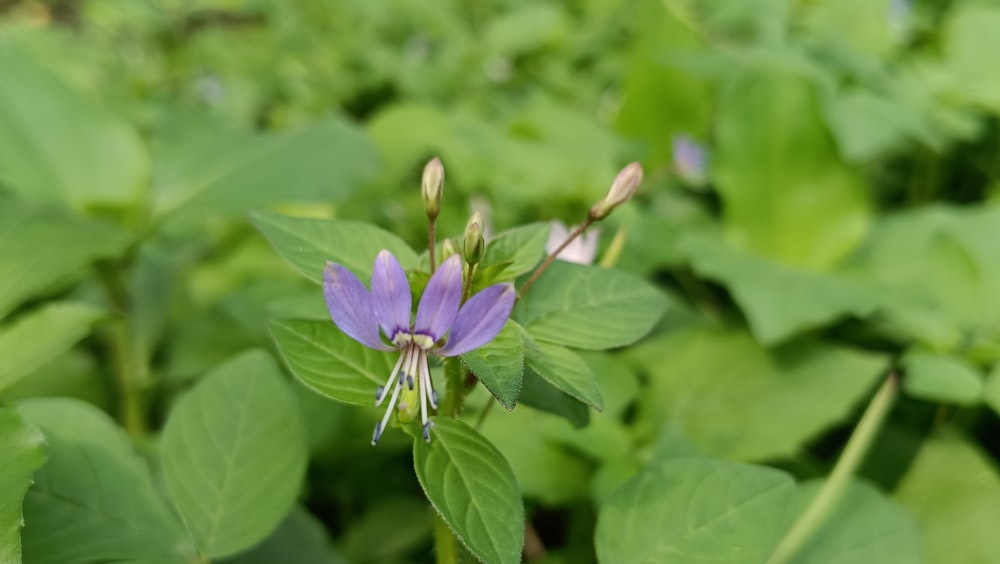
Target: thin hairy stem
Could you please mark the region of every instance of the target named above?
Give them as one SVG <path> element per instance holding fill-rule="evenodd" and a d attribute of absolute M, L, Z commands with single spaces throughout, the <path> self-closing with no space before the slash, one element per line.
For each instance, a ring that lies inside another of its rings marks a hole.
<path fill-rule="evenodd" d="M 527 291 L 541 275 L 556 259 L 559 254 L 573 241 L 582 234 L 594 221 L 593 217 L 588 216 L 587 220 L 573 231 L 559 246 L 555 251 L 548 256 L 542 264 L 538 267 L 521 288 L 517 296 L 517 300 L 521 299 Z"/>

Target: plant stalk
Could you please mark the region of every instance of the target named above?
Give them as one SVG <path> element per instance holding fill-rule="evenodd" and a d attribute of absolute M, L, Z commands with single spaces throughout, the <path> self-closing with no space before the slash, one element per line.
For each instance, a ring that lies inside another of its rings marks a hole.
<path fill-rule="evenodd" d="M 434 538 L 435 558 L 436 564 L 458 564 L 459 560 L 459 552 L 457 540 L 454 534 L 438 513 L 434 510 Z"/>
<path fill-rule="evenodd" d="M 141 393 L 141 381 L 144 374 L 138 356 L 138 350 L 131 331 L 131 301 L 124 274 L 124 267 L 121 261 L 99 263 L 96 268 L 115 316 L 111 323 L 107 336 L 107 345 L 113 356 L 114 372 L 118 398 L 118 420 L 131 437 L 140 437 L 146 433 L 145 411 Z"/>
<path fill-rule="evenodd" d="M 889 375 L 869 404 L 830 474 L 816 495 L 782 539 L 768 561 L 768 564 L 784 564 L 790 561 L 796 554 L 811 538 L 834 509 L 841 498 L 850 478 L 859 467 L 878 433 L 898 393 L 898 376 L 894 373 Z"/>
<path fill-rule="evenodd" d="M 588 216 L 585 222 L 576 228 L 559 246 L 554 252 L 549 255 L 546 259 L 534 272 L 521 288 L 517 296 L 517 300 L 521 299 L 527 291 L 541 275 L 556 259 L 559 254 L 573 241 L 582 234 L 594 221 L 594 217 Z"/>
<path fill-rule="evenodd" d="M 435 256 L 436 238 L 436 218 L 430 218 L 428 225 L 428 241 L 429 245 L 428 249 L 429 257 L 430 273 L 433 274 L 436 268 Z"/>

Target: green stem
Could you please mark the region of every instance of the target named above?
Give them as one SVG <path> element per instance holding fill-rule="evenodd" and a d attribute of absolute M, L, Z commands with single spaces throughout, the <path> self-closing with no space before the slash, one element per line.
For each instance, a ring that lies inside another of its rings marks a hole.
<path fill-rule="evenodd" d="M 121 261 L 98 263 L 97 270 L 110 304 L 116 316 L 111 323 L 107 335 L 107 344 L 112 353 L 118 397 L 118 419 L 130 436 L 135 437 L 143 436 L 146 432 L 145 413 L 141 395 L 141 384 L 144 374 L 131 329 L 131 300 L 125 280 L 124 267 Z"/>
<path fill-rule="evenodd" d="M 457 541 L 452 531 L 435 510 L 434 515 L 434 541 L 436 560 L 436 564 L 458 564 L 459 560 L 459 553 Z"/>
<path fill-rule="evenodd" d="M 456 358 L 451 358 L 445 361 L 445 373 L 447 389 L 447 393 L 442 404 L 441 413 L 446 416 L 457 418 L 461 412 L 464 404 L 465 386 L 465 380 L 466 372 L 460 361 Z"/>
<path fill-rule="evenodd" d="M 428 249 L 429 257 L 430 273 L 434 274 L 436 268 L 435 259 L 436 235 L 436 218 L 430 218 L 428 226 Z"/>
<path fill-rule="evenodd" d="M 555 261 L 557 257 L 569 244 L 583 233 L 596 220 L 592 217 L 588 216 L 587 220 L 573 231 L 546 259 L 533 273 L 521 288 L 516 298 L 520 300 L 527 291 L 548 267 Z"/>
<path fill-rule="evenodd" d="M 866 454 L 878 433 L 898 393 L 898 377 L 894 374 L 890 374 L 873 398 L 851 436 L 831 473 L 816 495 L 785 535 L 768 561 L 768 564 L 785 564 L 803 547 L 836 507 L 851 477 L 863 461 Z"/>

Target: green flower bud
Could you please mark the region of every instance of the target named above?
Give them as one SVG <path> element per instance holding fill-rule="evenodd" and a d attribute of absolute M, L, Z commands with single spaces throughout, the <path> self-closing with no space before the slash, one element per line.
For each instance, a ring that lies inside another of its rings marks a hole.
<path fill-rule="evenodd" d="M 442 244 L 441 260 L 442 262 L 446 260 L 450 257 L 458 253 L 458 251 L 452 239 L 445 239 Z"/>
<path fill-rule="evenodd" d="M 475 211 L 469 221 L 466 227 L 464 239 L 463 256 L 466 262 L 470 265 L 478 264 L 482 258 L 485 248 L 485 243 L 482 226 L 483 222 L 482 216 L 479 211 Z"/>
<path fill-rule="evenodd" d="M 432 219 L 436 218 L 440 211 L 443 190 L 444 178 L 444 169 L 439 158 L 435 157 L 425 166 L 422 177 L 422 196 L 427 216 Z"/>
<path fill-rule="evenodd" d="M 637 162 L 633 162 L 625 167 L 617 176 L 604 199 L 594 205 L 589 212 L 592 220 L 600 220 L 605 218 L 617 207 L 630 199 L 640 184 L 643 178 L 642 166 Z"/>

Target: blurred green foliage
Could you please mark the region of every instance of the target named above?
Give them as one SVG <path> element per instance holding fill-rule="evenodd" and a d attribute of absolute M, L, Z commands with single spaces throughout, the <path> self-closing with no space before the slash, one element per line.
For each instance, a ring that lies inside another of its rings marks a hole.
<path fill-rule="evenodd" d="M 294 441 L 259 436 L 261 452 L 310 453 L 298 505 L 286 490 L 262 512 L 223 503 L 230 539 L 198 539 L 204 553 L 238 562 L 429 562 L 433 525 L 410 461 L 410 438 L 388 435 L 376 450 L 367 445 L 373 413 L 321 399 L 306 387 L 366 406 L 388 360 L 338 354 L 347 338 L 331 337 L 319 290 L 283 263 L 268 241 L 299 271 L 316 279 L 315 261 L 391 249 L 410 268 L 426 240 L 418 170 L 437 154 L 448 170 L 439 233 L 460 235 L 473 201 L 489 210 L 494 231 L 553 218 L 579 224 L 625 161 L 641 160 L 648 174 L 639 195 L 602 224 L 605 257 L 617 230 L 626 239 L 608 279 L 638 274 L 659 286 L 651 295 L 602 295 L 589 315 L 627 316 L 669 305 L 647 340 L 626 351 L 576 353 L 555 345 L 563 366 L 530 365 L 516 410 L 493 409 L 481 430 L 508 462 L 526 505 L 530 562 L 761 561 L 817 486 L 806 480 L 827 474 L 877 383 L 890 371 L 901 372 L 904 392 L 846 498 L 796 561 L 1000 563 L 994 535 L 1000 523 L 1000 209 L 996 201 L 1000 163 L 1000 1 L 920 0 L 445 0 L 0 0 L 0 404 L 0 444 L 19 461 L 0 469 L 0 561 L 17 552 L 18 512 L 7 510 L 25 490 L 24 562 L 185 557 L 192 549 L 157 492 L 184 487 L 178 476 L 205 463 L 194 456 L 185 471 L 162 466 L 155 444 L 164 426 L 163 449 L 177 449 L 187 419 L 233 406 L 218 387 L 257 355 L 247 375 L 277 385 L 276 347 L 331 351 L 311 364 L 288 362 L 296 395 L 245 398 L 283 415 Z M 542 319 L 553 336 L 579 331 L 566 345 L 599 350 L 605 328 L 584 318 Z M 708 157 L 704 185 L 680 176 L 675 140 L 683 134 L 702 144 Z M 537 262 L 540 237 L 494 246 L 525 272 Z M 420 454 L 419 476 L 464 437 L 458 427 Z M 79 467 L 96 463 L 103 497 L 80 497 Z M 200 487 L 283 469 L 252 461 L 231 476 L 206 476 Z M 528 297 L 520 306 L 525 326 L 560 303 Z M 226 449 L 245 438 L 218 417 L 225 444 L 196 443 L 196 450 Z M 180 515 L 198 520 L 206 493 L 191 491 Z M 108 514 L 48 507 L 60 494 L 86 508 L 110 506 Z M 538 286 L 576 280 L 573 266 L 559 265 Z M 468 399 L 470 423 L 491 399 L 480 389 Z M 327 373 L 350 375 L 334 393 L 320 389 Z M 658 522 L 687 543 L 671 544 L 650 527 Z M 158 530 L 120 529 L 121 522 L 144 518 Z M 48 440 L 48 462 L 28 481 L 41 462 L 39 428 Z M 692 514 L 714 524 L 699 541 Z M 399 238 L 356 222 L 324 223 L 330 217 L 375 223 Z M 743 540 L 746 554 L 718 552 Z M 359 259 L 350 269 L 366 274 L 371 262 Z M 586 286 L 565 300 L 589 300 Z M 48 534 L 77 524 L 61 541 Z M 137 450 L 106 412 L 136 439 Z"/>

